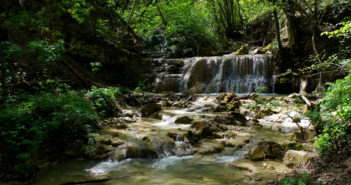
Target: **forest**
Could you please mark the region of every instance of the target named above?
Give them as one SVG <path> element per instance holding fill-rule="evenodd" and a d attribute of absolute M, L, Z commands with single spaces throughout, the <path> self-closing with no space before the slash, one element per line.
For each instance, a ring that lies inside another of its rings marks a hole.
<path fill-rule="evenodd" d="M 207 184 L 211 185 L 232 184 L 268 184 L 301 185 L 326 184 L 337 185 L 351 184 L 351 1 L 347 0 L 35 0 L 2 0 L 0 8 L 0 185 L 45 185 L 94 184 L 98 185 L 137 184 Z"/>

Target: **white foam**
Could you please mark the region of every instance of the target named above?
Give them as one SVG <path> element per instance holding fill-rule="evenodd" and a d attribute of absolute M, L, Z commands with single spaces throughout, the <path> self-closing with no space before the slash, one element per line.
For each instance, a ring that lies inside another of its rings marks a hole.
<path fill-rule="evenodd" d="M 116 161 L 112 160 L 106 161 L 101 162 L 91 168 L 85 170 L 87 171 L 94 175 L 103 175 L 116 169 L 116 167 L 130 162 L 132 160 L 130 159 L 125 159 L 127 160 L 120 161 Z"/>
<path fill-rule="evenodd" d="M 176 156 L 171 156 L 163 158 L 152 164 L 152 168 L 157 169 L 161 169 L 161 170 L 165 169 L 169 166 L 170 166 L 174 165 L 179 164 L 180 161 L 190 159 L 194 157 L 192 156 L 184 156 L 180 157 Z"/>

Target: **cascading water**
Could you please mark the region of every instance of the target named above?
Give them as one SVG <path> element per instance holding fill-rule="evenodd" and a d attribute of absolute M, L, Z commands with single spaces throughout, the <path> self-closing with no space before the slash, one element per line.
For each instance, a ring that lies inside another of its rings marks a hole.
<path fill-rule="evenodd" d="M 272 80 L 273 72 L 270 62 L 271 56 L 269 55 L 241 55 L 239 56 L 207 57 L 198 57 L 184 60 L 184 64 L 182 76 L 180 82 L 179 92 L 206 93 L 234 92 L 239 93 L 250 93 L 255 91 L 257 87 L 265 86 L 273 91 L 273 78 Z"/>

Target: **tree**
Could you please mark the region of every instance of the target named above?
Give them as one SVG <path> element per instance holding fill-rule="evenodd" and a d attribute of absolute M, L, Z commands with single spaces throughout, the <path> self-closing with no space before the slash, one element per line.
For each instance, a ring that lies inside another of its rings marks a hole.
<path fill-rule="evenodd" d="M 241 12 L 239 0 L 209 0 L 209 5 L 207 6 L 211 7 L 213 17 L 217 26 L 217 32 L 224 35 L 228 38 L 234 39 L 238 38 L 239 34 L 238 33 L 242 27 L 243 23 L 243 18 L 241 14 Z"/>

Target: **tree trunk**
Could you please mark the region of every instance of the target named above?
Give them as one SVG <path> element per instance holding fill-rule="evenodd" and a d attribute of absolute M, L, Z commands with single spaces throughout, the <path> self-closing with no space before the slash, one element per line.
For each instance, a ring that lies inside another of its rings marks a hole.
<path fill-rule="evenodd" d="M 299 94 L 300 96 L 304 96 L 307 95 L 307 94 L 306 90 L 308 85 L 308 81 L 307 77 L 301 77 L 300 86 L 300 90 Z"/>
<path fill-rule="evenodd" d="M 316 45 L 317 45 L 316 42 L 316 29 L 317 29 L 315 25 L 313 25 L 312 30 L 312 46 L 316 57 L 320 65 L 321 64 L 323 63 L 321 59 L 320 58 Z M 323 76 L 322 74 L 324 73 L 320 72 L 319 75 L 318 83 L 315 90 L 317 92 L 321 91 L 325 91 L 326 89 L 323 83 L 322 76 Z"/>
<path fill-rule="evenodd" d="M 273 13 L 274 17 L 276 32 L 276 38 L 278 45 L 278 51 L 281 51 L 282 46 L 280 34 L 280 28 L 278 14 L 276 9 L 275 8 Z"/>
<path fill-rule="evenodd" d="M 295 53 L 296 49 L 296 43 L 297 45 L 296 38 L 296 22 L 296 18 L 293 16 L 289 15 L 290 13 L 291 12 L 286 12 L 287 23 L 288 39 L 288 47 L 291 49 L 292 53 Z"/>

